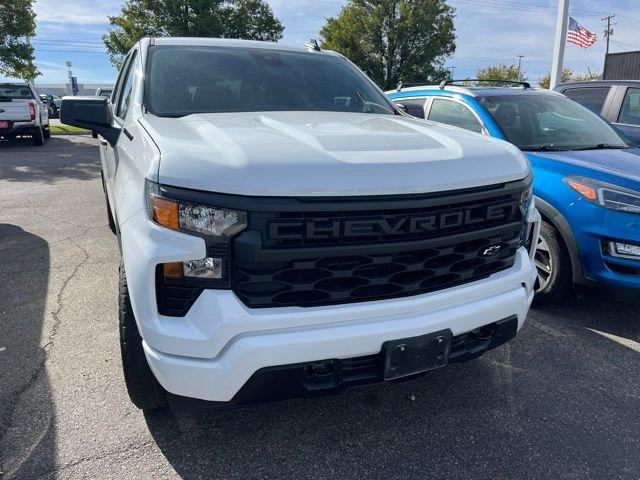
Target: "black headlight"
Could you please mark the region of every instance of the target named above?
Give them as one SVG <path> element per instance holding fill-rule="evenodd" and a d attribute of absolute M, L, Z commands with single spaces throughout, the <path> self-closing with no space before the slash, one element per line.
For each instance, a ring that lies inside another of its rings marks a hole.
<path fill-rule="evenodd" d="M 205 240 L 208 255 L 201 259 L 164 263 L 156 267 L 156 293 L 159 313 L 172 316 L 184 316 L 193 303 L 205 288 L 229 289 L 230 239 L 247 227 L 247 216 L 245 212 L 177 200 L 163 195 L 160 187 L 157 183 L 146 181 L 146 198 L 149 217 L 155 223 L 163 227 L 199 236 Z"/>

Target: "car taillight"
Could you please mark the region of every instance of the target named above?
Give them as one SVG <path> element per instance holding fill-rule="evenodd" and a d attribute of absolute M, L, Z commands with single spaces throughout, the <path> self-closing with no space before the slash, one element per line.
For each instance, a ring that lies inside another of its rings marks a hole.
<path fill-rule="evenodd" d="M 35 120 L 36 118 L 36 112 L 35 103 L 33 102 L 29 102 L 30 118 L 31 120 Z"/>

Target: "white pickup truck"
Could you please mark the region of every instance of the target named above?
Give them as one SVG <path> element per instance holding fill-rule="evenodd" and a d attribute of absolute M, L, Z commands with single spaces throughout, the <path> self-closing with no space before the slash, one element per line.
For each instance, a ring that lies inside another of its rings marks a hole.
<path fill-rule="evenodd" d="M 97 97 L 65 97 L 62 102 L 61 121 L 98 132 L 109 225 L 117 235 L 122 257 L 120 284 L 120 331 L 124 374 L 130 397 L 139 408 L 148 409 L 203 400 L 217 407 L 338 392 L 349 387 L 405 377 L 475 357 L 512 339 L 524 322 L 532 299 L 536 270 L 532 261 L 540 220 L 532 199 L 530 166 L 520 151 L 510 144 L 452 127 L 418 120 L 398 110 L 369 78 L 343 56 L 317 47 L 299 48 L 259 42 L 197 38 L 149 38 L 139 41 L 125 59 L 111 100 Z"/>
<path fill-rule="evenodd" d="M 47 106 L 43 103 L 32 84 L 25 82 L 21 83 L 0 83 L 0 138 L 11 141 L 20 136 L 30 136 L 33 140 L 33 145 L 40 146 L 50 137 L 50 128 L 48 110 Z"/>

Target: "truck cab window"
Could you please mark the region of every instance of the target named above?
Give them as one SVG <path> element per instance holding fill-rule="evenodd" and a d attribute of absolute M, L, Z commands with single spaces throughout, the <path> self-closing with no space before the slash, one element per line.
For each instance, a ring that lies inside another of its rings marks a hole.
<path fill-rule="evenodd" d="M 584 87 L 582 88 L 573 88 L 563 91 L 564 95 L 587 108 L 596 114 L 600 114 L 609 91 L 609 87 Z"/>

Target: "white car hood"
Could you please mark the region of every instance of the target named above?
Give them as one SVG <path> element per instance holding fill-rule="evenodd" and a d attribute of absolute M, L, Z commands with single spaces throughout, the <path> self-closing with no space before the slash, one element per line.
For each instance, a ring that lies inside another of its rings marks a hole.
<path fill-rule="evenodd" d="M 518 149 L 507 143 L 456 128 L 401 116 L 327 112 L 255 112 L 239 113 L 195 114 L 180 118 L 158 117 L 148 113 L 139 120 L 162 152 L 157 180 L 163 184 L 215 192 L 257 196 L 349 196 L 423 193 L 467 188 L 495 184 L 524 178 L 529 172 L 528 162 Z"/>

